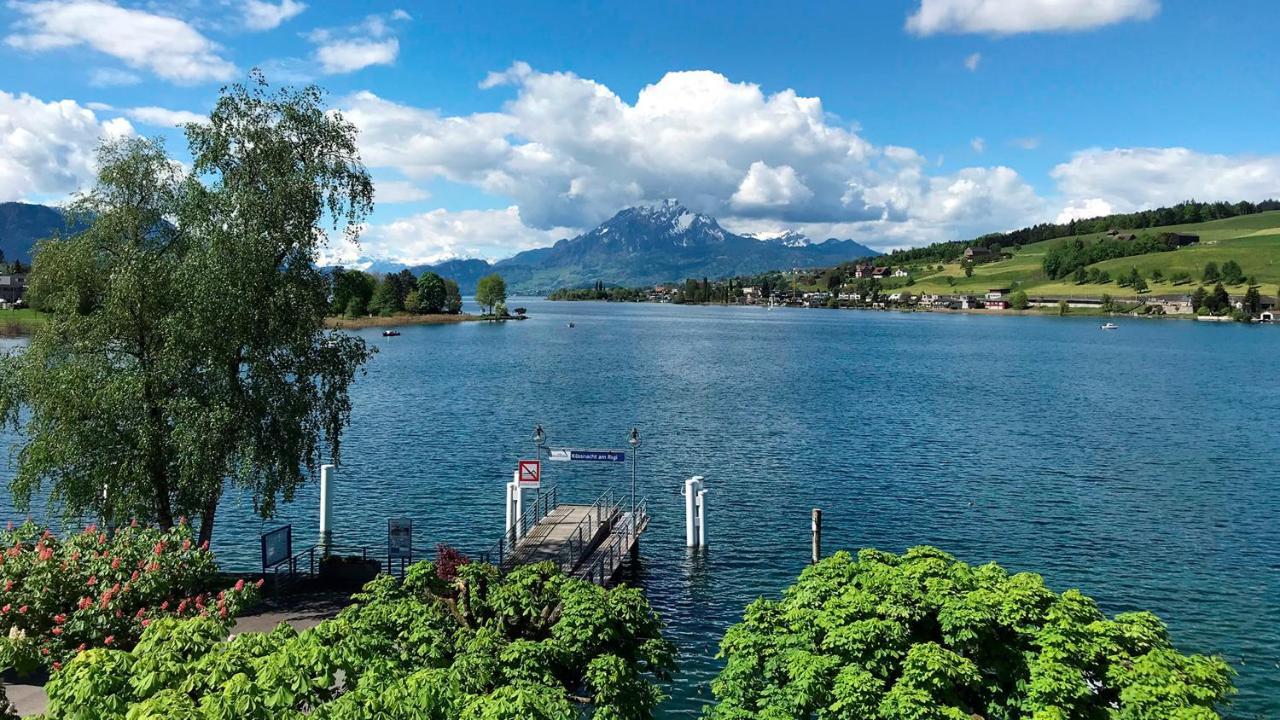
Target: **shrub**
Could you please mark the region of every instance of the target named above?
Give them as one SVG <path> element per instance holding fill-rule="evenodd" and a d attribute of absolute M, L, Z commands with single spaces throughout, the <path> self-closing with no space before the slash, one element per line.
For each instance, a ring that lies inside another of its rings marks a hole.
<path fill-rule="evenodd" d="M 648 719 L 662 696 L 654 681 L 668 679 L 674 667 L 674 647 L 660 636 L 661 623 L 638 590 L 622 587 L 609 590 L 563 576 L 550 563 L 522 567 L 503 577 L 490 565 L 470 564 L 460 567 L 456 584 L 439 583 L 432 562 L 411 565 L 402 583 L 385 574 L 370 582 L 338 616 L 300 633 L 283 624 L 270 633 L 243 633 L 230 640 L 208 617 L 152 623 L 133 652 L 103 648 L 81 654 L 50 680 L 47 719 L 206 718 L 245 720 L 309 717 L 318 720 L 483 720 L 505 718 L 572 720 L 584 716 L 582 704 L 592 703 L 596 719 Z"/>
<path fill-rule="evenodd" d="M 1072 718 L 1218 718 L 1215 708 L 1233 693 L 1230 667 L 1220 658 L 1181 654 L 1171 645 L 1164 623 L 1148 612 L 1129 612 L 1108 619 L 1092 600 L 1074 589 L 1058 594 L 1047 588 L 1039 574 L 1009 573 L 993 563 L 973 568 L 934 548 L 916 547 L 901 556 L 865 549 L 855 558 L 843 551 L 806 570 L 780 600 L 759 599 L 747 607 L 742 623 L 729 628 L 720 647 L 727 664 L 711 687 L 719 702 L 708 714 L 712 720 L 756 718 L 1022 718 L 1040 720 Z"/>
<path fill-rule="evenodd" d="M 12 668 L 25 673 L 41 666 L 56 669 L 81 650 L 98 647 L 131 648 L 148 625 L 158 618 L 208 615 L 226 624 L 258 598 L 258 587 L 239 581 L 234 587 L 220 590 L 216 586 L 217 566 L 206 546 L 195 547 L 191 528 L 183 522 L 169 531 L 132 525 L 108 533 L 92 526 L 64 540 L 31 521 L 0 533 L 0 633 L 0 668 Z"/>

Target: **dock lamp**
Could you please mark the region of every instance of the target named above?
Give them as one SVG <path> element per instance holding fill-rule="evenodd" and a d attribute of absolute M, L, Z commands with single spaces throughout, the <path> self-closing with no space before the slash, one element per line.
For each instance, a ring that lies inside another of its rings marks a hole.
<path fill-rule="evenodd" d="M 533 439 L 535 443 L 536 449 L 535 459 L 541 459 L 541 450 L 545 441 L 545 434 L 541 425 L 536 425 L 534 432 Z"/>
<path fill-rule="evenodd" d="M 630 433 L 629 439 L 629 443 L 632 449 L 632 463 L 631 502 L 632 522 L 633 524 L 637 521 L 635 516 L 636 508 L 636 498 L 635 494 L 636 488 L 636 457 L 638 448 L 641 444 L 641 440 L 637 429 L 633 427 Z"/>

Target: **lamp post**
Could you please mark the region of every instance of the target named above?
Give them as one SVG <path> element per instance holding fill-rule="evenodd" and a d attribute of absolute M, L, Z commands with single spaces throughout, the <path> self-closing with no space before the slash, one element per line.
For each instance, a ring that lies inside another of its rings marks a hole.
<path fill-rule="evenodd" d="M 630 434 L 629 443 L 632 449 L 632 459 L 631 503 L 632 523 L 636 523 L 636 499 L 635 495 L 636 485 L 636 457 L 638 448 L 641 444 L 641 440 L 637 429 L 633 427 Z"/>
<path fill-rule="evenodd" d="M 542 450 L 546 437 L 542 426 L 540 424 L 535 427 L 533 438 L 535 445 L 535 459 L 540 463 L 542 454 Z M 541 482 L 536 493 L 540 498 L 541 494 Z M 539 472 L 541 476 L 541 468 Z"/>

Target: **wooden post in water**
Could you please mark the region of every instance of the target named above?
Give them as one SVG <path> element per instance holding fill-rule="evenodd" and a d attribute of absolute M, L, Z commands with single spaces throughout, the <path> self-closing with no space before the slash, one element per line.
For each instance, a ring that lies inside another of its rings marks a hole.
<path fill-rule="evenodd" d="M 822 509 L 814 508 L 812 511 L 811 529 L 812 533 L 812 555 L 811 560 L 812 564 L 817 564 L 821 558 Z"/>

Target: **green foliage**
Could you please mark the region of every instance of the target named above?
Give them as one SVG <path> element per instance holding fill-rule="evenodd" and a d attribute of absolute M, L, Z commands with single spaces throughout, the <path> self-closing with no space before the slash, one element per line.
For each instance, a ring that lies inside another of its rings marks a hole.
<path fill-rule="evenodd" d="M 1029 306 L 1029 300 L 1027 294 L 1023 291 L 1019 290 L 1012 293 L 1010 297 L 1010 305 L 1013 309 L 1020 310 L 1026 310 Z"/>
<path fill-rule="evenodd" d="M 624 587 L 608 590 L 560 574 L 551 564 L 523 567 L 502 578 L 492 566 L 462 565 L 453 581 L 442 580 L 431 563 L 411 565 L 403 582 L 381 575 L 355 596 L 356 603 L 314 628 L 299 633 L 284 625 L 269 633 L 245 633 L 227 641 L 225 629 L 206 619 L 156 622 L 147 629 L 134 651 L 92 650 L 81 654 L 50 680 L 47 720 L 81 719 L 198 718 L 205 720 L 264 720 L 307 717 L 317 720 L 575 720 L 584 716 L 582 702 L 591 702 L 596 719 L 647 720 L 662 697 L 655 682 L 667 679 L 674 668 L 674 647 L 660 636 L 661 623 L 638 591 Z"/>
<path fill-rule="evenodd" d="M 368 309 L 373 315 L 390 316 L 404 309 L 397 282 L 389 276 L 378 282 Z"/>
<path fill-rule="evenodd" d="M 1224 284 L 1231 285 L 1238 285 L 1245 282 L 1245 276 L 1241 267 L 1235 260 L 1228 260 L 1221 266 L 1221 279 Z"/>
<path fill-rule="evenodd" d="M 190 527 L 183 522 L 168 530 L 130 525 L 109 533 L 91 526 L 62 540 L 46 529 L 30 522 L 0 533 L 0 626 L 9 627 L 8 635 L 0 638 L 0 669 L 12 668 L 25 673 L 39 666 L 55 669 L 79 651 L 91 647 L 131 648 L 148 625 L 168 618 L 205 616 L 224 632 L 228 623 L 258 599 L 257 587 L 240 581 L 233 587 L 222 588 L 217 586 L 217 567 L 206 545 L 196 545 Z"/>
<path fill-rule="evenodd" d="M 421 313 L 440 313 L 444 311 L 447 299 L 446 285 L 444 279 L 434 272 L 426 271 L 417 279 L 417 287 L 420 297 Z"/>
<path fill-rule="evenodd" d="M 447 278 L 444 280 L 446 291 L 446 296 L 444 309 L 447 314 L 457 314 L 461 313 L 462 307 L 462 300 L 459 287 L 456 281 Z"/>
<path fill-rule="evenodd" d="M 331 302 L 330 313 L 336 315 L 346 314 L 353 316 L 361 316 L 367 313 L 367 307 L 372 298 L 376 282 L 372 275 L 358 270 L 347 270 L 340 267 L 334 269 L 331 274 Z"/>
<path fill-rule="evenodd" d="M 1127 240 L 1110 237 L 1103 237 L 1090 242 L 1078 237 L 1056 243 L 1046 251 L 1042 263 L 1043 270 L 1049 279 L 1060 279 L 1076 274 L 1078 270 L 1092 264 L 1111 259 L 1168 251 L 1176 249 L 1165 237 L 1155 237 L 1145 234 L 1133 240 Z"/>
<path fill-rule="evenodd" d="M 0 418 L 23 433 L 11 490 L 19 509 L 46 492 L 66 517 L 97 516 L 118 523 L 137 516 L 170 527 L 178 516 L 199 517 L 201 540 L 211 536 L 218 503 L 229 485 L 241 488 L 268 516 L 318 469 L 320 459 L 339 462 L 341 433 L 351 413 L 348 390 L 369 351 L 361 339 L 323 331 L 331 288 L 316 264 L 327 226 L 354 239 L 372 205 L 372 184 L 358 156 L 355 127 L 326 109 L 318 89 L 271 91 L 257 74 L 249 85 L 225 87 L 207 122 L 185 126 L 192 169 L 186 176 L 157 141 L 129 139 L 107 142 L 99 149 L 97 184 L 72 204 L 71 215 L 89 220 L 85 232 L 42 242 L 29 280 L 49 315 L 25 349 L 13 352 L 0 365 Z"/>
<path fill-rule="evenodd" d="M 1202 273 L 1202 282 L 1211 283 L 1219 281 L 1221 277 L 1217 263 L 1213 262 L 1207 262 Z"/>
<path fill-rule="evenodd" d="M 995 564 L 971 567 L 934 548 L 916 547 L 901 556 L 865 549 L 855 558 L 843 551 L 806 570 L 779 600 L 760 599 L 748 606 L 741 623 L 728 629 L 720 650 L 726 666 L 711 687 L 719 702 L 706 713 L 713 720 L 760 718 L 847 718 L 851 720 L 1016 720 L 1020 719 L 1147 720 L 1178 718 L 1212 720 L 1233 692 L 1230 669 L 1220 658 L 1180 654 L 1172 647 L 1164 625 L 1151 613 L 1127 613 L 1108 619 L 1089 598 L 1072 589 L 1059 595 L 1046 587 L 1040 576 L 1029 573 L 1010 574 Z"/>
<path fill-rule="evenodd" d="M 478 282 L 475 297 L 478 304 L 485 309 L 486 314 L 493 314 L 496 306 L 500 304 L 505 304 L 506 296 L 506 285 L 501 275 L 494 273 L 480 278 Z"/>

